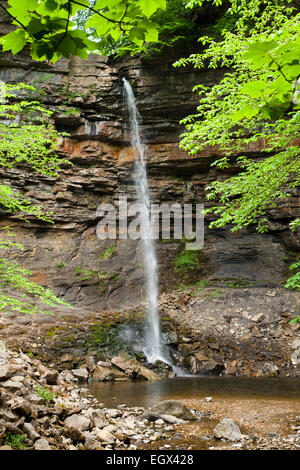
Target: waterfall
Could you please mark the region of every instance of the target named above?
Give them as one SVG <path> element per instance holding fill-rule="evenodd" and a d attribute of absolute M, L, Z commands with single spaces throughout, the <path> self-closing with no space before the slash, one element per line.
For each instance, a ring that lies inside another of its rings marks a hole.
<path fill-rule="evenodd" d="M 143 259 L 146 281 L 146 293 L 148 302 L 147 323 L 147 328 L 145 338 L 146 347 L 144 352 L 149 362 L 152 363 L 158 360 L 169 362 L 165 356 L 161 340 L 160 321 L 157 307 L 158 291 L 158 270 L 156 253 L 154 240 L 152 238 L 152 229 L 150 207 L 150 194 L 147 175 L 146 158 L 146 148 L 142 141 L 139 126 L 140 116 L 137 108 L 133 91 L 128 81 L 123 77 L 125 95 L 127 102 L 131 131 L 131 143 L 135 153 L 135 165 L 134 178 L 136 194 L 138 202 L 141 208 L 140 217 L 140 229 L 142 233 L 142 245 Z"/>
<path fill-rule="evenodd" d="M 154 240 L 152 236 L 151 209 L 150 193 L 149 189 L 147 173 L 146 154 L 147 150 L 141 139 L 140 126 L 139 127 L 140 116 L 136 105 L 134 93 L 128 81 L 123 77 L 125 95 L 128 109 L 131 132 L 131 144 L 135 154 L 134 182 L 138 203 L 141 209 L 140 214 L 140 228 L 142 232 L 142 245 L 143 259 L 146 281 L 146 293 L 148 302 L 147 323 L 147 327 L 145 335 L 145 344 L 144 353 L 149 363 L 153 363 L 159 360 L 171 366 L 176 375 L 188 377 L 192 375 L 182 368 L 174 365 L 171 359 L 168 348 L 162 341 L 160 327 L 160 320 L 157 306 L 158 296 L 158 266 Z"/>

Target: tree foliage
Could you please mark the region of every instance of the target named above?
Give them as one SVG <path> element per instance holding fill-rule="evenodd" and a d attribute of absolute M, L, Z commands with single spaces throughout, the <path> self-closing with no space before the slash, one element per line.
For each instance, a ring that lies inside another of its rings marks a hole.
<path fill-rule="evenodd" d="M 156 24 L 156 33 L 152 36 L 146 35 L 144 44 L 138 44 L 132 40 L 128 34 L 122 34 L 115 40 L 110 34 L 106 35 L 97 34 L 96 28 L 90 28 L 89 32 L 91 38 L 97 42 L 97 49 L 101 54 L 118 56 L 131 55 L 138 53 L 148 54 L 147 55 L 160 53 L 166 47 L 170 48 L 175 44 L 180 44 L 181 49 L 185 45 L 191 49 L 192 43 L 196 44 L 199 35 L 197 22 L 192 20 L 192 12 L 185 8 L 185 2 L 182 0 L 167 0 L 165 9 L 159 9 L 153 13 L 151 20 Z M 86 29 L 88 25 L 88 21 L 91 14 L 88 10 L 79 10 L 74 18 L 80 29 Z M 96 2 L 96 0 L 91 0 L 92 7 Z"/>
<path fill-rule="evenodd" d="M 28 44 L 33 58 L 39 60 L 48 60 L 55 62 L 62 56 L 67 58 L 71 55 L 87 58 L 89 52 L 97 50 L 98 43 L 90 39 L 88 29 L 93 28 L 98 36 L 109 36 L 115 41 L 121 36 L 127 35 L 131 42 L 140 46 L 146 41 L 157 42 L 158 34 L 158 26 L 152 18 L 157 9 L 166 9 L 166 0 L 99 0 L 92 2 L 85 0 L 21 0 L 0 1 L 0 7 L 11 19 L 17 29 L 0 38 L 0 42 L 4 51 L 10 51 L 14 54 L 18 53 Z M 86 12 L 88 19 L 86 25 L 87 30 L 79 29 L 74 19 L 79 10 Z"/>
<path fill-rule="evenodd" d="M 224 75 L 221 81 L 213 87 L 195 86 L 201 96 L 197 114 L 189 116 L 182 121 L 186 128 L 181 141 L 181 146 L 190 153 L 194 154 L 208 147 L 221 150 L 226 156 L 214 163 L 221 170 L 229 166 L 230 157 L 234 157 L 236 165 L 241 169 L 239 173 L 223 181 L 215 181 L 207 188 L 209 201 L 218 202 L 204 212 L 216 215 L 210 227 L 221 227 L 230 223 L 233 231 L 256 222 L 260 233 L 268 229 L 268 210 L 276 205 L 280 199 L 288 197 L 300 183 L 300 151 L 297 143 L 300 133 L 300 15 L 291 0 L 248 0 L 230 0 L 228 11 L 237 17 L 234 28 L 230 31 L 224 29 L 222 39 L 217 41 L 213 38 L 204 35 L 199 40 L 204 48 L 203 52 L 178 61 L 175 66 L 184 66 L 192 64 L 197 68 L 223 69 Z M 263 158 L 257 159 L 250 158 L 252 148 L 263 154 Z M 191 1 L 190 5 L 202 5 L 203 1 Z"/>
<path fill-rule="evenodd" d="M 33 87 L 24 84 L 12 85 L 1 83 L 0 120 L 0 165 L 9 168 L 20 165 L 27 166 L 46 175 L 57 176 L 60 165 L 66 161 L 56 155 L 58 140 L 58 135 L 51 124 L 46 122 L 50 112 L 38 102 L 18 99 L 18 94 L 26 89 L 34 91 Z M 61 304 L 68 306 L 66 302 L 56 296 L 52 291 L 32 282 L 28 278 L 32 273 L 15 261 L 11 261 L 6 258 L 0 258 L 0 311 L 17 311 L 23 313 L 33 313 L 40 310 L 35 304 L 34 299 L 38 299 L 48 305 Z M 0 204 L 7 211 L 12 212 L 25 221 L 29 215 L 50 223 L 50 214 L 46 214 L 43 208 L 32 204 L 30 200 L 24 197 L 5 184 L 0 184 Z M 1 231 L 0 250 L 25 249 L 22 245 L 13 241 L 14 234 L 7 227 L 3 227 Z M 6 294 L 5 289 L 14 290 L 18 295 Z M 25 295 L 33 300 L 26 300 L 22 299 Z"/>

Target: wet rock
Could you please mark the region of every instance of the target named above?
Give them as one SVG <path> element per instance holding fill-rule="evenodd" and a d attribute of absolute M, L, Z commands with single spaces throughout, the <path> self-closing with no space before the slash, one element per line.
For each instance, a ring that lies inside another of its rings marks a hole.
<path fill-rule="evenodd" d="M 162 419 L 165 423 L 172 424 L 182 424 L 186 422 L 185 420 L 174 416 L 169 414 L 162 414 L 160 415 Z M 157 420 L 156 423 L 159 421 L 161 420 Z"/>
<path fill-rule="evenodd" d="M 213 429 L 214 437 L 217 439 L 224 439 L 233 442 L 238 441 L 242 439 L 242 435 L 239 428 L 234 422 L 231 418 L 225 418 Z"/>
<path fill-rule="evenodd" d="M 170 415 L 177 418 L 187 421 L 195 420 L 195 417 L 184 404 L 178 401 L 174 400 L 166 400 L 159 403 L 146 412 L 144 416 L 150 421 L 158 419 L 164 419 L 164 415 Z"/>

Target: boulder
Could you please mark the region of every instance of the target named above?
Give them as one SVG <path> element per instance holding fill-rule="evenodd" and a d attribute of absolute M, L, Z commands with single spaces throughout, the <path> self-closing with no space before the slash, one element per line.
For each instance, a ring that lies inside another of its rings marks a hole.
<path fill-rule="evenodd" d="M 295 368 L 296 368 L 300 367 L 300 348 L 296 350 L 292 353 L 291 358 L 291 360 Z"/>
<path fill-rule="evenodd" d="M 7 381 L 1 382 L 1 388 L 2 386 L 5 390 L 15 393 L 13 392 L 21 391 L 24 387 L 23 383 L 10 380 L 5 380 Z"/>
<path fill-rule="evenodd" d="M 222 372 L 223 372 L 225 368 L 223 364 L 219 363 L 212 359 L 206 360 L 198 360 L 195 357 L 196 361 L 195 359 L 192 369 L 193 374 L 210 375 L 218 375 Z"/>
<path fill-rule="evenodd" d="M 88 418 L 82 415 L 77 414 L 73 414 L 64 420 L 64 424 L 66 427 L 78 429 L 80 432 L 86 431 L 90 428 L 91 424 L 91 420 Z"/>
<path fill-rule="evenodd" d="M 3 381 L 4 381 L 10 378 L 12 374 L 9 368 L 6 364 L 0 364 L 0 382 Z"/>
<path fill-rule="evenodd" d="M 84 445 L 86 450 L 104 450 L 99 441 L 91 432 L 87 431 L 85 431 L 84 434 L 85 440 Z"/>
<path fill-rule="evenodd" d="M 40 438 L 40 436 L 36 431 L 34 427 L 31 423 L 24 423 L 23 426 L 23 430 L 25 433 L 29 438 L 30 439 L 34 441 Z"/>
<path fill-rule="evenodd" d="M 74 376 L 75 377 L 77 378 L 79 382 L 87 382 L 89 375 L 89 373 L 87 369 L 85 368 L 81 368 L 77 369 L 73 369 L 72 372 Z"/>
<path fill-rule="evenodd" d="M 48 442 L 45 438 L 41 438 L 37 440 L 36 441 L 34 444 L 34 449 L 37 450 L 52 450 Z"/>
<path fill-rule="evenodd" d="M 114 368 L 111 364 L 107 365 L 104 365 L 97 363 L 96 367 L 93 374 L 93 379 L 97 381 L 114 381 L 127 380 L 126 374 L 121 371 L 118 369 Z"/>
<path fill-rule="evenodd" d="M 50 385 L 55 385 L 57 384 L 58 372 L 55 370 L 51 370 L 45 366 L 41 364 L 40 364 L 38 368 L 38 372 L 40 373 L 40 377 L 43 379 L 45 379 L 46 383 Z"/>
<path fill-rule="evenodd" d="M 18 415 L 23 416 L 29 416 L 33 414 L 35 410 L 34 406 L 26 400 L 25 399 L 20 397 L 16 397 L 11 404 L 11 410 Z"/>
<path fill-rule="evenodd" d="M 95 427 L 100 428 L 100 429 L 107 425 L 108 425 L 108 421 L 106 419 L 105 415 L 103 411 L 98 409 L 99 410 L 93 410 L 90 416 L 93 423 Z"/>
<path fill-rule="evenodd" d="M 279 368 L 275 365 L 277 364 L 267 362 L 263 364 L 262 372 L 263 374 L 268 377 L 277 376 L 279 373 Z"/>
<path fill-rule="evenodd" d="M 225 439 L 225 440 L 234 442 L 242 439 L 242 435 L 239 428 L 234 422 L 231 418 L 225 418 L 213 429 L 214 437 L 217 439 Z"/>
<path fill-rule="evenodd" d="M 7 361 L 7 352 L 5 344 L 3 340 L 0 340 L 0 366 L 6 365 Z"/>
<path fill-rule="evenodd" d="M 143 380 L 156 381 L 161 379 L 156 373 L 149 369 L 143 366 L 135 359 L 131 357 L 125 353 L 120 353 L 119 355 L 111 359 L 111 363 L 116 366 L 123 371 L 128 376 L 132 379 L 139 379 Z"/>
<path fill-rule="evenodd" d="M 149 420 L 163 419 L 166 421 L 165 417 L 172 416 L 181 420 L 188 421 L 195 420 L 196 418 L 186 406 L 182 403 L 178 401 L 174 400 L 166 400 L 159 403 L 146 412 L 144 416 Z"/>
<path fill-rule="evenodd" d="M 99 441 L 109 443 L 114 443 L 116 439 L 116 437 L 108 431 L 103 429 L 101 431 L 100 429 L 96 436 Z"/>

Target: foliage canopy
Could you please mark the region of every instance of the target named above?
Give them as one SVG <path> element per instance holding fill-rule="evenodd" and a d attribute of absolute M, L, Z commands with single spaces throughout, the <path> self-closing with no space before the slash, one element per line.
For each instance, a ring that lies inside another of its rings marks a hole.
<path fill-rule="evenodd" d="M 175 65 L 184 67 L 191 63 L 197 68 L 209 68 L 223 70 L 223 78 L 213 87 L 196 86 L 200 96 L 198 112 L 185 118 L 182 122 L 186 126 L 180 146 L 193 155 L 209 146 L 222 152 L 225 156 L 214 163 L 220 170 L 227 168 L 233 158 L 239 170 L 236 175 L 224 180 L 215 181 L 207 187 L 208 199 L 214 204 L 204 212 L 214 214 L 215 218 L 211 223 L 210 227 L 222 227 L 230 223 L 233 231 L 256 222 L 259 232 L 268 230 L 268 213 L 280 200 L 294 193 L 294 188 L 300 185 L 300 151 L 299 147 L 300 125 L 300 15 L 292 0 L 229 0 L 228 12 L 236 17 L 234 28 L 230 30 L 224 29 L 221 41 L 205 35 L 198 39 L 204 48 L 203 52 L 178 61 Z M 286 286 L 300 287 L 299 279 L 293 276 Z M 290 226 L 295 231 L 300 223 L 300 219 L 295 219 Z M 194 0 L 189 5 L 201 5 L 205 2 Z M 255 151 L 264 158 L 253 158 Z M 218 5 L 224 3 L 218 0 Z"/>
<path fill-rule="evenodd" d="M 83 58 L 87 58 L 88 53 L 98 49 L 98 43 L 90 39 L 88 30 L 78 29 L 74 16 L 80 11 L 87 12 L 87 18 L 86 28 L 93 28 L 98 36 L 109 36 L 115 41 L 121 36 L 127 35 L 131 42 L 140 46 L 146 41 L 156 42 L 158 38 L 158 24 L 152 19 L 153 15 L 157 10 L 166 8 L 166 0 L 99 0 L 92 2 L 85 0 L 21 0 L 0 1 L 0 7 L 11 19 L 16 29 L 0 39 L 4 51 L 10 51 L 14 54 L 18 53 L 29 43 L 32 58 L 39 60 L 48 60 L 55 62 L 62 56 L 68 58 L 71 54 Z"/>
<path fill-rule="evenodd" d="M 12 85 L 1 83 L 0 120 L 0 165 L 9 168 L 18 165 L 28 166 L 45 175 L 57 176 L 60 165 L 66 161 L 56 155 L 58 136 L 51 123 L 47 122 L 50 112 L 38 102 L 18 99 L 19 94 L 25 89 L 34 91 L 33 87 L 24 84 Z M 51 291 L 27 279 L 32 273 L 15 261 L 11 261 L 6 258 L 0 258 L 0 311 L 17 311 L 23 313 L 33 313 L 40 310 L 35 304 L 34 299 L 40 299 L 43 303 L 48 305 L 61 304 L 65 306 L 69 305 Z M 15 213 L 25 221 L 29 215 L 47 222 L 52 222 L 49 218 L 50 214 L 45 214 L 43 207 L 35 206 L 27 199 L 7 185 L 0 183 L 0 203 L 7 211 Z M 22 245 L 13 241 L 13 234 L 8 227 L 1 227 L 3 237 L 0 240 L 0 250 L 25 249 Z M 22 299 L 25 295 L 33 301 Z M 9 287 L 10 295 L 4 292 Z M 19 295 L 10 294 L 12 290 Z"/>

